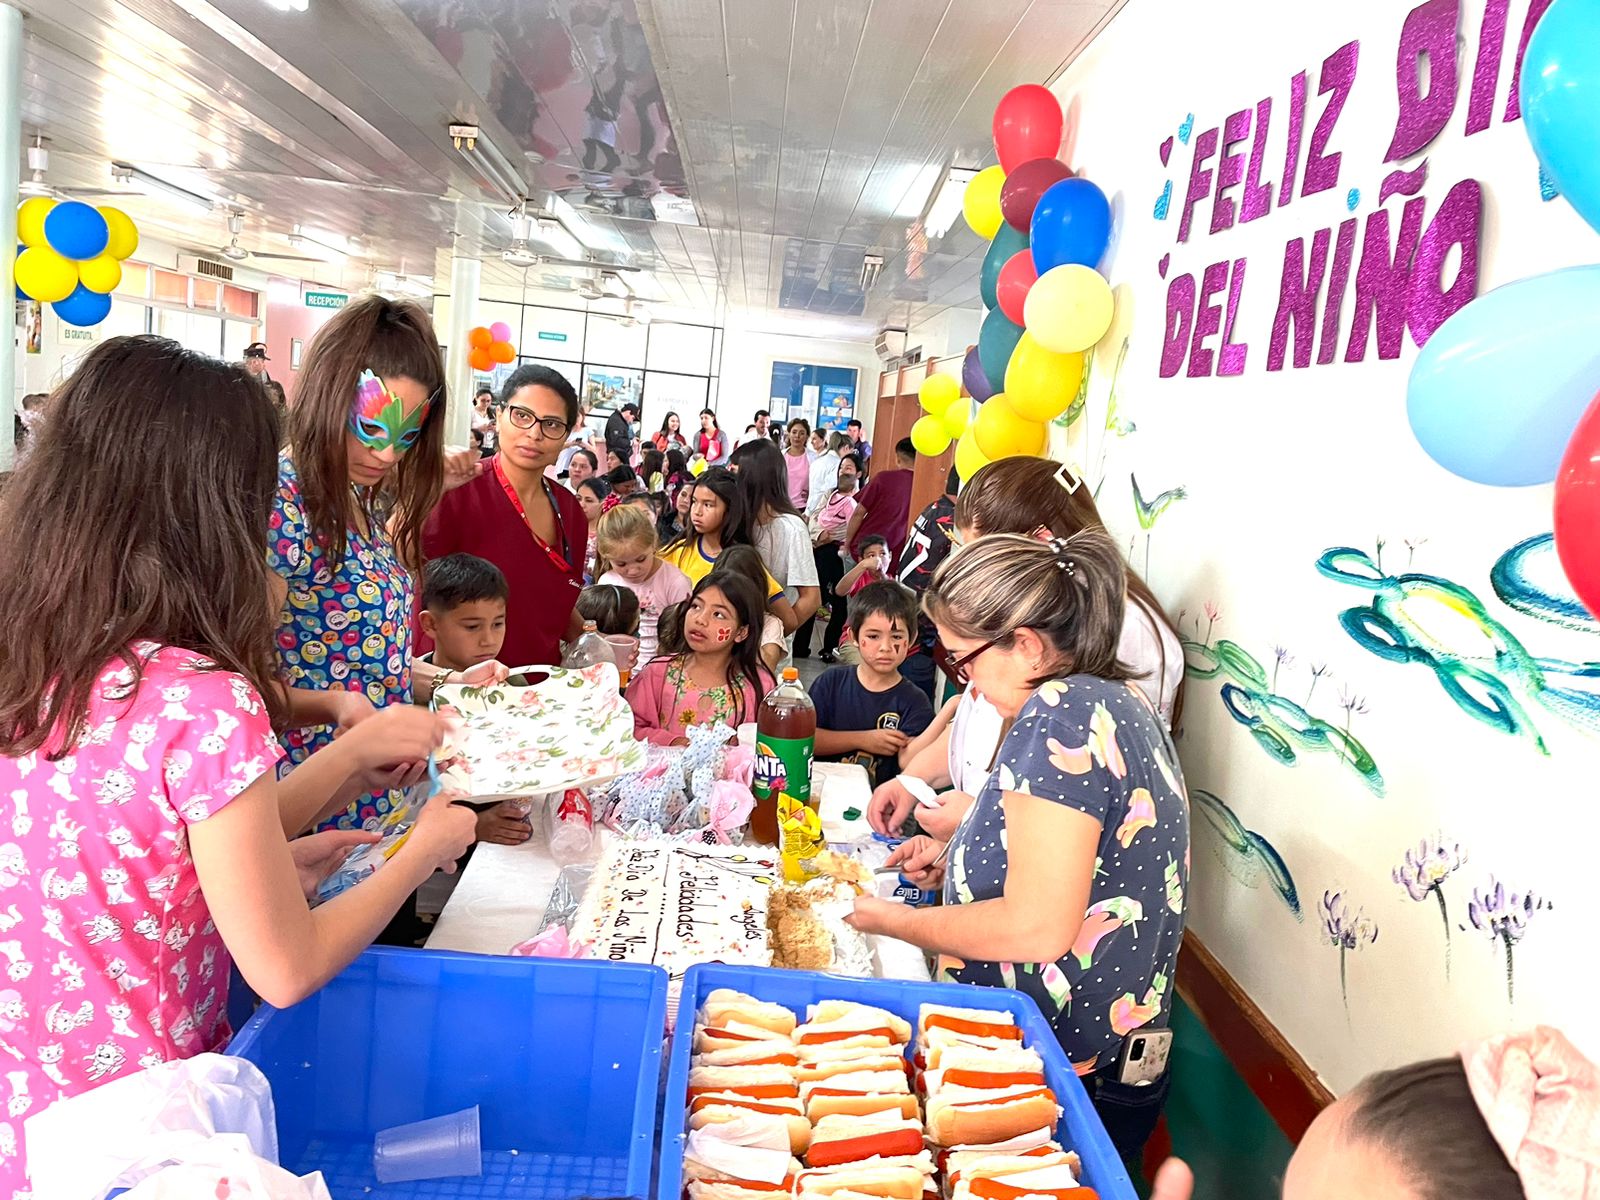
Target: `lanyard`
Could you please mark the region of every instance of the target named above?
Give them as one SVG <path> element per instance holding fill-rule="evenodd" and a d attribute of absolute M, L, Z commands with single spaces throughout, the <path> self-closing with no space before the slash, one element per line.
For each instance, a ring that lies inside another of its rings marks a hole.
<path fill-rule="evenodd" d="M 548 481 L 541 480 L 551 507 L 555 524 L 562 543 L 563 550 L 560 554 L 534 530 L 520 498 L 504 472 L 500 457 L 496 456 L 493 461 L 495 475 L 510 502 L 538 548 L 542 550 L 554 566 L 576 586 L 581 586 L 569 561 L 571 553 L 559 507 L 554 500 Z"/>

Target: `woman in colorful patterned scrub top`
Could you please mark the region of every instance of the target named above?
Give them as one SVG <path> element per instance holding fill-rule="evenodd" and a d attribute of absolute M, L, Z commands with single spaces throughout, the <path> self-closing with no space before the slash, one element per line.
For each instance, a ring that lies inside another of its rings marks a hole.
<path fill-rule="evenodd" d="M 1016 535 L 989 535 L 955 552 L 935 574 L 924 603 L 958 671 L 1012 723 L 991 773 L 948 843 L 917 836 L 889 856 L 916 883 L 932 887 L 943 877 L 944 906 L 920 910 L 867 897 L 857 901 L 853 923 L 863 931 L 889 934 L 939 954 L 945 980 L 1019 989 L 1038 1001 L 1124 1158 L 1135 1159 L 1159 1119 L 1169 1079 L 1142 1086 L 1119 1082 L 1121 1053 L 1129 1033 L 1169 1024 L 1189 873 L 1189 808 L 1175 749 L 1159 715 L 1117 656 L 1126 587 L 1121 556 L 1103 529 L 1045 542 Z"/>
<path fill-rule="evenodd" d="M 287 447 L 280 455 L 277 494 L 270 526 L 269 559 L 286 592 L 276 640 L 281 679 L 289 686 L 290 727 L 281 735 L 290 768 L 382 706 L 409 700 L 413 575 L 422 568 L 421 529 L 445 487 L 443 359 L 429 319 L 420 306 L 372 295 L 343 309 L 313 338 L 297 382 Z M 326 823 L 347 829 L 379 826 L 419 767 L 395 778 L 395 788 L 363 797 Z M 466 482 L 477 470 L 451 462 L 451 482 Z"/>

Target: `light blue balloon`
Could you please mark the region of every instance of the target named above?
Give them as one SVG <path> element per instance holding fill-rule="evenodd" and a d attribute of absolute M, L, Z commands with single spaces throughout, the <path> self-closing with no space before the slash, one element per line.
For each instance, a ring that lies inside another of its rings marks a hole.
<path fill-rule="evenodd" d="M 1528 44 L 1520 81 L 1520 101 L 1526 132 L 1541 164 L 1560 192 L 1592 227 L 1600 232 L 1600 154 L 1597 150 L 1596 131 L 1600 129 L 1600 0 L 1556 0 L 1540 20 Z"/>
<path fill-rule="evenodd" d="M 1506 487 L 1551 483 L 1577 422 L 1600 390 L 1600 266 L 1580 266 L 1516 281 L 1481 296 L 1446 320 L 1426 343 L 1413 366 L 1407 389 L 1407 412 L 1411 428 L 1425 451 L 1446 470 L 1473 482 Z"/>

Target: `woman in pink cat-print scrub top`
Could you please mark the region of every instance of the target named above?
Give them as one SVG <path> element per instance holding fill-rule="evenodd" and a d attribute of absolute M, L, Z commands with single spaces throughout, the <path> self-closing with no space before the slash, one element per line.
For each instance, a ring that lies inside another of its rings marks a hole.
<path fill-rule="evenodd" d="M 50 402 L 36 450 L 0 496 L 0 658 L 0 949 L 0 1050 L 7 1065 L 0 1133 L 0 1200 L 35 1195 L 22 1151 L 23 1121 L 53 1103 L 154 1064 L 223 1048 L 231 1034 L 225 1017 L 230 964 L 271 1004 L 294 1004 L 335 974 L 371 941 L 415 886 L 464 851 L 472 836 L 471 812 L 436 801 L 385 870 L 312 912 L 305 895 L 366 833 L 340 832 L 287 840 L 438 744 L 437 719 L 409 706 L 379 713 L 279 782 L 273 717 L 284 709 L 283 686 L 274 678 L 266 542 L 276 476 L 277 419 L 266 393 L 239 368 L 195 354 L 164 338 L 115 337 L 94 348 Z"/>

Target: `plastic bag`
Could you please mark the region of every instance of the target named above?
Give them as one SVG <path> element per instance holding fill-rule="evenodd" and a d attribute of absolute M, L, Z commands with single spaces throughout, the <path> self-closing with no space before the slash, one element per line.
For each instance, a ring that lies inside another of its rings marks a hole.
<path fill-rule="evenodd" d="M 218 1134 L 236 1135 L 247 1152 L 274 1164 L 278 1157 L 275 1112 L 269 1083 L 256 1067 L 243 1059 L 208 1053 L 188 1059 L 164 1063 L 54 1104 L 28 1118 L 24 1128 L 34 1195 L 55 1200 L 100 1200 L 110 1189 L 132 1186 L 168 1165 L 205 1156 L 211 1139 Z"/>
<path fill-rule="evenodd" d="M 369 831 L 380 833 L 382 840 L 378 843 L 359 846 L 352 850 L 341 865 L 322 882 L 317 891 L 317 903 L 326 902 L 368 877 L 390 859 L 404 843 L 430 797 L 430 782 L 424 779 L 404 793 L 401 803 L 383 816 L 368 823 Z"/>
<path fill-rule="evenodd" d="M 186 1161 L 163 1168 L 126 1193 L 122 1200 L 195 1200 L 202 1197 L 248 1197 L 252 1200 L 332 1200 L 322 1174 L 316 1173 L 302 1178 L 251 1153 L 248 1139 L 235 1135 L 218 1135 L 202 1145 Z"/>

